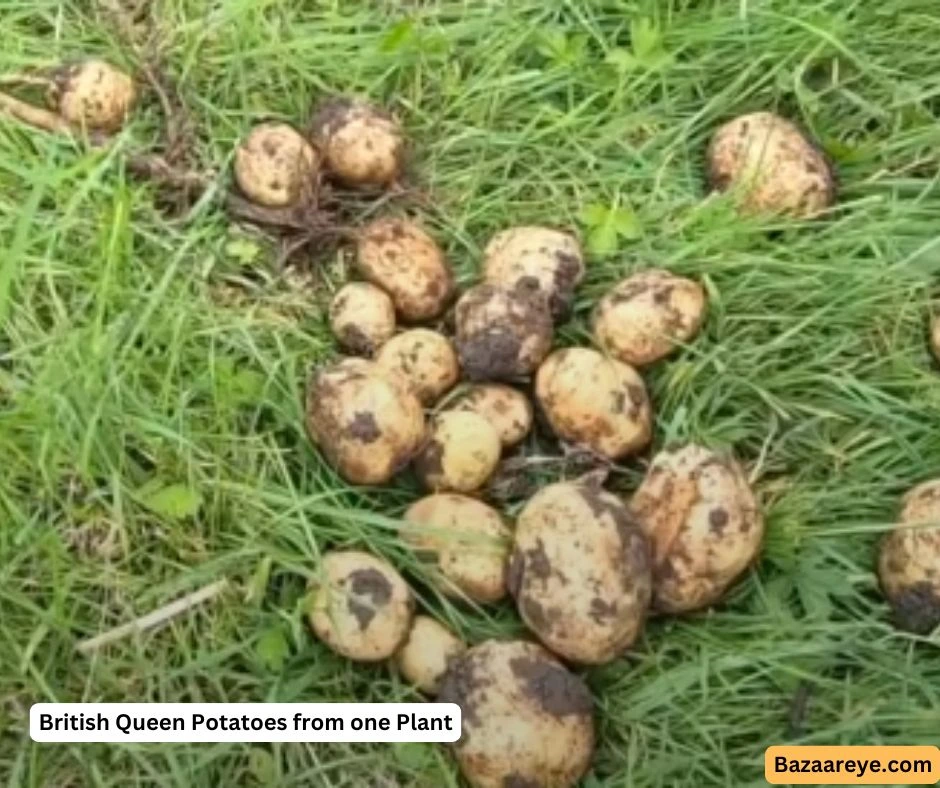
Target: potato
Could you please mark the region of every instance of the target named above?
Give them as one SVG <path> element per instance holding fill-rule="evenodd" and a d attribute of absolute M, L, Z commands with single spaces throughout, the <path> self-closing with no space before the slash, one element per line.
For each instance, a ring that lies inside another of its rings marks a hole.
<path fill-rule="evenodd" d="M 396 181 L 401 174 L 404 157 L 404 139 L 401 128 L 391 114 L 365 101 L 347 98 L 338 98 L 326 102 L 315 116 L 312 124 L 315 141 L 324 154 L 328 170 L 338 180 L 348 186 L 361 187 L 384 187 Z"/>
<path fill-rule="evenodd" d="M 894 621 L 899 628 L 918 634 L 928 634 L 940 625 L 940 478 L 918 484 L 903 497 L 899 524 L 881 540 L 878 567 L 879 583 L 892 609 Z"/>
<path fill-rule="evenodd" d="M 484 251 L 483 275 L 486 282 L 509 290 L 524 280 L 528 280 L 547 297 L 554 319 L 561 319 L 568 313 L 577 286 L 583 278 L 585 270 L 582 252 L 578 240 L 570 234 L 546 227 L 534 226 L 517 226 L 499 232 L 492 237 Z"/>
<path fill-rule="evenodd" d="M 298 203 L 314 192 L 319 170 L 319 154 L 297 130 L 285 123 L 269 122 L 255 126 L 235 150 L 234 175 L 237 185 L 247 199 L 259 205 L 270 207 L 283 207 Z"/>
<path fill-rule="evenodd" d="M 583 447 L 610 459 L 619 459 L 641 450 L 649 443 L 652 435 L 652 408 L 643 379 L 632 367 L 588 348 L 567 348 L 553 352 L 538 369 L 535 388 L 539 404 L 550 426 L 559 438 Z"/>
<path fill-rule="evenodd" d="M 323 555 L 320 576 L 312 581 L 308 612 L 311 627 L 318 638 L 339 654 L 355 661 L 373 662 L 389 658 L 396 652 L 409 633 L 414 609 L 414 600 L 410 589 L 398 572 L 386 561 L 364 552 L 350 550 L 328 552 Z"/>
<path fill-rule="evenodd" d="M 525 788 L 529 786 L 568 788 L 577 784 L 590 768 L 595 742 L 592 695 L 581 678 L 570 672 L 539 645 L 519 640 L 501 641 L 489 640 L 473 647 L 450 663 L 436 700 L 442 703 L 456 703 L 462 710 L 462 737 L 453 746 L 463 776 L 472 788 Z"/>
<path fill-rule="evenodd" d="M 445 411 L 435 417 L 432 425 L 430 439 L 415 459 L 414 464 L 418 476 L 429 490 L 436 491 L 474 492 L 483 487 L 498 465 L 501 454 L 501 443 L 496 429 L 483 417 L 472 412 L 456 411 Z"/>
<path fill-rule="evenodd" d="M 644 479 L 629 504 L 653 546 L 654 563 L 653 608 L 658 612 L 681 613 L 700 609 L 718 602 L 728 589 L 758 557 L 764 534 L 764 519 L 748 482 L 737 462 L 695 444 L 691 444 L 673 451 L 663 451 L 655 456 Z"/>
<path fill-rule="evenodd" d="M 720 127 L 711 138 L 707 153 L 707 170 L 711 188 L 720 192 L 732 191 L 739 207 L 745 214 L 766 214 L 805 218 L 816 216 L 834 203 L 836 195 L 835 174 L 824 154 L 795 124 L 771 112 L 756 112 L 737 117 Z"/>
<path fill-rule="evenodd" d="M 446 392 L 456 384 L 460 373 L 458 359 L 450 340 L 438 332 L 422 328 L 416 328 L 401 333 L 389 340 L 379 351 L 375 361 L 380 367 L 398 372 L 411 384 L 418 397 L 424 405 L 431 406 Z"/>
<path fill-rule="evenodd" d="M 306 426 L 311 439 L 318 445 L 327 460 L 348 482 L 356 484 L 382 484 L 407 465 L 423 444 L 427 435 L 423 408 L 405 380 L 380 368 L 374 363 L 363 359 L 344 359 L 314 371 L 307 388 L 306 405 Z"/>
<path fill-rule="evenodd" d="M 597 480 L 587 479 L 575 482 L 559 482 L 544 487 L 526 503 L 517 520 L 508 574 L 508 587 L 516 602 L 522 619 L 548 649 L 571 662 L 601 665 L 618 657 L 633 644 L 644 626 L 652 592 L 650 545 L 623 501 L 603 489 Z"/>
<path fill-rule="evenodd" d="M 487 284 L 476 285 L 467 290 L 457 302 L 455 312 L 457 351 L 464 374 L 473 382 L 507 380 L 531 374 L 550 351 L 553 338 L 553 323 L 546 299 L 537 289 L 524 282 L 510 290 Z"/>
<path fill-rule="evenodd" d="M 461 410 L 473 412 L 482 416 L 496 428 L 504 448 L 509 448 L 521 442 L 531 430 L 534 415 L 532 405 L 523 393 L 509 386 L 501 384 L 477 384 L 469 387 L 451 407 L 455 410 Z"/>
<path fill-rule="evenodd" d="M 370 357 L 394 335 L 396 325 L 394 305 L 387 293 L 372 284 L 363 282 L 354 282 L 344 285 L 334 296 L 329 309 L 329 318 L 331 329 L 340 346 L 349 353 Z"/>
<path fill-rule="evenodd" d="M 929 342 L 931 351 L 939 363 L 940 361 L 940 315 L 936 315 L 931 321 L 930 334 L 930 338 Z"/>
<path fill-rule="evenodd" d="M 73 126 L 93 131 L 112 133 L 118 131 L 123 125 L 137 100 L 137 89 L 133 80 L 129 75 L 106 62 L 98 59 L 88 59 L 69 64 L 58 70 L 52 82 L 49 97 L 52 104 L 64 120 Z"/>
<path fill-rule="evenodd" d="M 442 314 L 454 293 L 455 284 L 453 274 L 438 244 L 421 226 L 410 220 L 386 217 L 373 220 L 360 233 L 357 250 L 357 267 L 363 277 L 389 293 L 400 317 L 407 322 L 419 322 L 436 318 Z"/>
<path fill-rule="evenodd" d="M 451 661 L 466 651 L 466 645 L 448 629 L 431 617 L 424 615 L 416 615 L 406 640 L 395 656 L 396 667 L 404 679 L 421 691 L 429 695 L 435 695 L 438 691 L 440 683 Z"/>
<path fill-rule="evenodd" d="M 674 351 L 678 343 L 687 343 L 697 334 L 703 322 L 706 304 L 704 289 L 698 283 L 661 269 L 649 269 L 632 275 L 621 281 L 603 296 L 595 308 L 593 319 L 593 332 L 595 340 L 602 351 L 620 361 L 635 366 L 644 366 L 665 357 Z"/>
<path fill-rule="evenodd" d="M 499 512 L 481 501 L 462 495 L 450 493 L 439 493 L 423 497 L 409 507 L 404 516 L 404 521 L 415 528 L 402 530 L 402 539 L 420 555 L 436 562 L 438 571 L 437 586 L 446 595 L 458 597 L 464 596 L 480 603 L 497 602 L 506 595 L 505 571 L 512 538 L 511 530 Z"/>

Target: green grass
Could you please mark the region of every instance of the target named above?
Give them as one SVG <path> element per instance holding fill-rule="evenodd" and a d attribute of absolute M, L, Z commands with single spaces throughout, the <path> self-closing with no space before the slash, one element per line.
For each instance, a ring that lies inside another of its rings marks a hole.
<path fill-rule="evenodd" d="M 606 255 L 592 254 L 573 321 L 559 333 L 565 345 L 586 341 L 585 318 L 602 290 L 635 267 L 657 264 L 706 280 L 713 304 L 700 340 L 646 375 L 657 409 L 657 442 L 693 439 L 732 448 L 752 469 L 768 518 L 764 559 L 718 610 L 651 624 L 630 657 L 584 673 L 597 698 L 600 742 L 590 785 L 763 785 L 763 748 L 776 743 L 935 744 L 940 736 L 940 640 L 895 632 L 873 575 L 874 547 L 907 488 L 940 472 L 940 376 L 926 353 L 925 322 L 940 266 L 940 24 L 934 0 L 628 0 L 394 3 L 221 0 L 156 1 L 171 66 L 199 125 L 201 159 L 226 172 L 234 143 L 257 118 L 271 114 L 302 121 L 317 98 L 331 91 L 361 92 L 396 106 L 414 143 L 413 172 L 435 199 L 424 216 L 466 284 L 477 275 L 482 245 L 497 228 L 529 221 L 573 226 L 589 204 L 633 209 L 641 232 Z M 0 774 L 10 786 L 456 785 L 446 752 L 431 745 L 33 745 L 25 714 L 35 701 L 383 701 L 419 699 L 387 669 L 349 665 L 312 640 L 299 614 L 304 583 L 329 545 L 363 544 L 420 576 L 395 539 L 396 519 L 418 491 L 410 480 L 385 490 L 348 489 L 305 441 L 298 394 L 307 368 L 334 353 L 323 320 L 323 302 L 345 276 L 342 259 L 328 264 L 318 289 L 298 293 L 271 275 L 234 306 L 217 298 L 220 279 L 245 267 L 269 269 L 273 255 L 264 240 L 229 225 L 219 204 L 226 179 L 184 218 L 169 220 L 155 208 L 151 190 L 125 176 L 120 149 L 156 140 L 159 107 L 148 100 L 114 150 L 94 154 L 0 119 Z M 705 200 L 701 150 L 712 128 L 737 111 L 776 108 L 809 128 L 838 159 L 841 207 L 822 222 L 769 224 L 737 219 L 722 200 Z M 5 0 L 0 11 L 0 73 L 91 51 L 132 67 L 132 54 L 84 1 Z M 152 635 L 123 641 L 89 658 L 74 655 L 75 643 L 225 575 L 235 590 Z M 471 640 L 522 631 L 510 605 L 468 611 L 422 589 L 422 603 Z M 631 460 L 612 479 L 623 490 L 636 485 L 643 463 Z M 793 708 L 808 689 L 802 723 L 791 731 Z"/>

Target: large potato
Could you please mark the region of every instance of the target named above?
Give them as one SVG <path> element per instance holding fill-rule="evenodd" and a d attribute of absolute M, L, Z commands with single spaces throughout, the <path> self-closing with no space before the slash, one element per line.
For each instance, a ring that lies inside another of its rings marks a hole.
<path fill-rule="evenodd" d="M 470 411 L 481 415 L 496 428 L 505 449 L 514 446 L 524 439 L 531 429 L 534 417 L 532 405 L 522 392 L 507 385 L 499 384 L 476 384 L 467 388 L 453 404 L 453 409 Z"/>
<path fill-rule="evenodd" d="M 578 482 L 559 482 L 543 488 L 528 501 L 517 520 L 507 582 L 523 620 L 549 650 L 572 662 L 600 665 L 618 657 L 633 644 L 643 627 L 651 599 L 651 561 L 649 545 L 634 517 L 620 499 L 603 489 L 595 479 Z"/>
<path fill-rule="evenodd" d="M 376 362 L 381 367 L 398 373 L 406 379 L 424 405 L 430 406 L 458 382 L 460 371 L 456 353 L 450 340 L 438 332 L 423 328 L 416 328 L 401 333 L 389 340 L 377 353 Z"/>
<path fill-rule="evenodd" d="M 461 366 L 466 376 L 472 381 L 505 380 L 525 376 L 534 372 L 551 348 L 554 329 L 546 298 L 538 289 L 523 283 L 510 290 L 487 284 L 477 285 L 467 290 L 457 302 L 455 311 L 456 331 L 456 344 Z"/>
<path fill-rule="evenodd" d="M 474 492 L 481 489 L 496 469 L 501 455 L 501 443 L 495 427 L 483 417 L 473 412 L 455 410 L 442 412 L 434 418 L 429 440 L 414 460 L 415 470 L 427 489 L 434 491 Z"/>
<path fill-rule="evenodd" d="M 414 527 L 402 531 L 403 540 L 418 552 L 436 562 L 439 575 L 437 584 L 442 592 L 451 596 L 465 596 L 477 602 L 494 602 L 503 598 L 506 592 L 505 571 L 511 543 L 512 533 L 504 519 L 495 509 L 476 499 L 452 493 L 439 493 L 426 496 L 411 505 L 404 515 L 405 522 Z"/>
<path fill-rule="evenodd" d="M 367 553 L 351 550 L 324 553 L 320 574 L 312 581 L 308 612 L 311 626 L 316 635 L 336 652 L 350 659 L 367 662 L 379 661 L 393 656 L 408 635 L 414 609 L 414 600 L 408 585 L 395 569 L 385 561 Z"/>
<path fill-rule="evenodd" d="M 891 606 L 897 627 L 919 634 L 927 634 L 940 625 L 940 478 L 918 484 L 903 497 L 899 523 L 881 541 L 878 569 L 880 585 Z"/>
<path fill-rule="evenodd" d="M 535 388 L 537 399 L 547 420 L 558 437 L 573 444 L 579 445 L 610 459 L 618 459 L 640 450 L 648 444 L 652 435 L 652 407 L 643 379 L 633 368 L 589 348 L 567 348 L 553 352 L 538 369 Z"/>
<path fill-rule="evenodd" d="M 424 443 L 426 431 L 423 407 L 407 383 L 396 375 L 387 373 L 372 362 L 362 359 L 345 359 L 315 370 L 308 385 L 306 400 L 306 426 L 311 439 L 317 444 L 330 464 L 349 482 L 356 484 L 382 484 L 407 465 Z"/>
<path fill-rule="evenodd" d="M 764 519 L 748 481 L 737 462 L 700 446 L 692 444 L 676 450 L 659 452 L 653 460 L 643 481 L 629 504 L 653 546 L 654 560 L 654 607 L 658 612 L 679 613 L 696 610 L 716 603 L 758 556 L 764 535 Z"/>
<path fill-rule="evenodd" d="M 603 296 L 595 309 L 593 317 L 593 333 L 598 346 L 606 353 L 623 362 L 635 366 L 647 365 L 672 353 L 678 343 L 686 343 L 696 335 L 703 322 L 706 302 L 704 289 L 698 283 L 661 269 L 649 269 L 632 275 L 621 281 Z"/>
<path fill-rule="evenodd" d="M 137 90 L 133 79 L 127 74 L 108 63 L 98 59 L 87 59 L 65 66 L 56 73 L 49 95 L 52 104 L 65 121 L 78 128 L 109 133 L 117 132 L 123 125 L 137 100 Z"/>
<path fill-rule="evenodd" d="M 506 289 L 511 289 L 523 281 L 531 283 L 546 296 L 554 318 L 559 319 L 565 316 L 569 310 L 577 287 L 585 273 L 583 257 L 578 240 L 570 234 L 546 227 L 534 226 L 517 226 L 499 232 L 492 237 L 484 251 L 483 275 L 485 281 Z"/>
<path fill-rule="evenodd" d="M 345 350 L 356 355 L 371 356 L 394 335 L 396 325 L 394 306 L 389 296 L 379 288 L 367 282 L 353 282 L 345 285 L 336 293 L 330 305 L 329 316 L 331 328 L 340 346 Z"/>
<path fill-rule="evenodd" d="M 235 150 L 234 175 L 238 187 L 249 200 L 259 205 L 271 207 L 284 207 L 301 201 L 314 192 L 318 175 L 319 157 L 316 151 L 302 135 L 288 124 L 270 122 L 255 126 Z"/>
<path fill-rule="evenodd" d="M 750 214 L 776 214 L 802 218 L 812 218 L 834 203 L 836 192 L 834 172 L 824 154 L 791 122 L 770 112 L 756 112 L 737 117 L 720 127 L 713 136 L 707 151 L 707 170 L 711 187 L 720 192 L 731 191 L 743 212 Z"/>
<path fill-rule="evenodd" d="M 436 700 L 442 703 L 456 703 L 462 710 L 462 736 L 453 747 L 463 776 L 473 788 L 570 788 L 578 783 L 589 769 L 595 744 L 592 696 L 582 679 L 570 672 L 539 645 L 522 641 L 490 641 L 475 646 L 450 663 Z"/>
<path fill-rule="evenodd" d="M 422 692 L 433 696 L 439 689 L 440 683 L 451 661 L 466 651 L 466 645 L 447 628 L 431 617 L 424 615 L 416 615 L 406 641 L 395 655 L 395 664 L 402 677 Z"/>
<path fill-rule="evenodd" d="M 404 219 L 384 217 L 374 220 L 362 229 L 358 240 L 357 267 L 363 277 L 389 293 L 401 318 L 407 322 L 420 322 L 440 316 L 453 294 L 455 285 L 453 275 L 441 249 L 433 238 L 415 222 Z"/>

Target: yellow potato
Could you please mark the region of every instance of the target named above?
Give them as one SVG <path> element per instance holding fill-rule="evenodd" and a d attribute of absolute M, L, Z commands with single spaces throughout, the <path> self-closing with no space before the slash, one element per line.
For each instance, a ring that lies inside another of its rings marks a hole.
<path fill-rule="evenodd" d="M 424 615 L 416 615 L 413 621 L 411 629 L 404 644 L 395 655 L 396 667 L 404 679 L 426 694 L 433 695 L 437 693 L 441 681 L 451 661 L 467 650 L 466 645 L 448 629 L 431 617 Z"/>
<path fill-rule="evenodd" d="M 507 385 L 499 384 L 476 384 L 468 388 L 452 406 L 453 410 L 462 410 L 474 412 L 482 416 L 496 428 L 504 448 L 512 447 L 524 439 L 531 429 L 534 417 L 532 405 L 522 392 Z"/>
<path fill-rule="evenodd" d="M 262 123 L 253 128 L 235 150 L 234 176 L 239 189 L 251 202 L 268 207 L 284 207 L 298 202 L 314 192 L 319 166 L 319 154 L 301 134 L 287 123 Z"/>
<path fill-rule="evenodd" d="M 501 454 L 501 443 L 496 429 L 483 417 L 475 413 L 462 411 L 446 411 L 435 417 L 428 442 L 415 459 L 415 469 L 425 486 L 431 491 L 450 491 L 468 493 L 481 489 L 497 467 Z"/>
<path fill-rule="evenodd" d="M 379 288 L 366 282 L 352 282 L 342 287 L 335 295 L 330 305 L 329 316 L 331 328 L 340 346 L 349 353 L 370 357 L 394 335 L 396 325 L 394 306 L 389 296 Z"/>
<path fill-rule="evenodd" d="M 51 102 L 63 119 L 71 125 L 91 131 L 114 132 L 122 127 L 137 100 L 137 91 L 134 81 L 129 75 L 104 61 L 96 59 L 88 59 L 62 67 L 55 76 L 50 93 Z"/>
<path fill-rule="evenodd" d="M 416 328 L 401 333 L 387 341 L 377 353 L 376 362 L 380 367 L 397 372 L 407 380 L 424 405 L 431 406 L 446 392 L 457 383 L 460 371 L 456 353 L 450 341 L 443 335 L 430 329 Z"/>

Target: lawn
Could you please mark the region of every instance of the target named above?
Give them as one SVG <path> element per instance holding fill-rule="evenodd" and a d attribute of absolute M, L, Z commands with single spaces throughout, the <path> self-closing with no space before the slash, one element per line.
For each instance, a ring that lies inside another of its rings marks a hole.
<path fill-rule="evenodd" d="M 396 537 L 397 518 L 420 491 L 410 476 L 385 489 L 351 489 L 328 468 L 305 438 L 299 394 L 308 368 L 334 354 L 323 306 L 348 274 L 341 252 L 317 264 L 313 277 L 279 276 L 269 239 L 228 219 L 223 206 L 234 145 L 256 120 L 272 115 L 303 123 L 315 101 L 334 92 L 360 92 L 395 108 L 412 140 L 411 182 L 427 197 L 416 211 L 445 248 L 463 286 L 474 281 L 487 238 L 510 224 L 533 222 L 575 228 L 588 243 L 588 273 L 559 343 L 587 343 L 586 319 L 599 294 L 630 271 L 655 264 L 703 280 L 711 297 L 709 320 L 695 344 L 645 373 L 656 408 L 656 447 L 688 439 L 734 450 L 754 478 L 768 521 L 763 559 L 721 606 L 702 614 L 652 621 L 628 657 L 583 673 L 597 699 L 599 743 L 589 786 L 763 785 L 763 749 L 770 744 L 936 744 L 940 735 L 940 634 L 918 638 L 893 629 L 873 571 L 878 533 L 891 526 L 903 491 L 940 472 L 940 376 L 928 353 L 925 328 L 940 269 L 940 23 L 935 0 L 661 0 L 353 2 L 154 0 L 165 60 L 197 125 L 193 160 L 221 174 L 190 210 L 169 215 L 151 187 L 126 173 L 124 151 L 158 143 L 161 109 L 150 95 L 115 144 L 97 151 L 0 119 L 0 771 L 9 786 L 457 785 L 456 770 L 436 745 L 35 745 L 27 735 L 27 710 L 35 701 L 419 701 L 388 668 L 355 666 L 315 642 L 302 617 L 305 583 L 330 545 L 366 546 L 410 572 L 425 607 L 471 641 L 523 632 L 510 604 L 470 610 L 429 591 Z M 840 181 L 839 208 L 816 222 L 745 220 L 705 191 L 702 156 L 710 131 L 737 112 L 773 108 L 807 127 L 835 160 Z M 4 0 L 0 8 L 0 74 L 91 52 L 133 69 L 136 53 L 92 0 Z M 158 631 L 79 656 L 74 645 L 223 577 L 229 590 Z M 629 492 L 642 476 L 646 454 L 616 468 L 609 486 Z M 359 204 L 354 219 L 397 206 Z"/>

